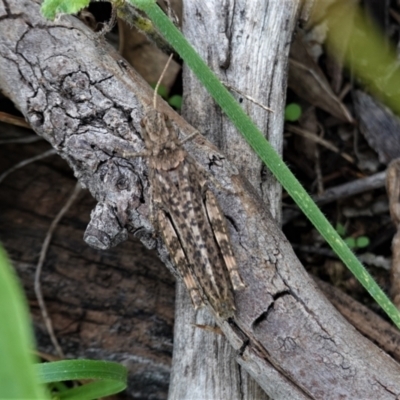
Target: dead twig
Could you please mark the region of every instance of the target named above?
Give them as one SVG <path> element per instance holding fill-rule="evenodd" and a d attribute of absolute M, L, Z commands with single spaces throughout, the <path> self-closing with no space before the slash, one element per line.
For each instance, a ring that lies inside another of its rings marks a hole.
<path fill-rule="evenodd" d="M 385 187 L 386 171 L 383 171 L 365 178 L 359 179 L 327 189 L 324 193 L 318 196 L 313 196 L 313 200 L 319 205 L 323 205 L 362 193 L 380 188 Z M 287 223 L 302 213 L 297 209 L 288 210 L 284 212 L 283 224 Z"/>
<path fill-rule="evenodd" d="M 0 121 L 3 122 L 13 125 L 29 129 L 31 129 L 31 127 L 29 123 L 27 123 L 25 119 L 21 117 L 15 116 L 8 113 L 2 112 L 0 112 Z"/>
<path fill-rule="evenodd" d="M 225 82 L 222 82 L 226 88 L 237 93 L 258 106 L 269 112 L 273 112 L 275 111 L 270 108 L 269 108 L 260 102 L 250 96 L 246 94 L 240 90 L 232 86 Z"/>
<path fill-rule="evenodd" d="M 327 189 L 324 193 L 318 196 L 313 197 L 314 201 L 319 205 L 327 204 L 336 200 L 345 198 L 376 189 L 384 187 L 386 175 L 386 171 L 383 171 L 365 178 L 359 179 L 340 185 Z"/>
<path fill-rule="evenodd" d="M 41 137 L 36 135 L 30 135 L 28 136 L 18 137 L 0 140 L 0 145 L 7 144 L 28 144 L 43 140 L 45 140 Z"/>
<path fill-rule="evenodd" d="M 53 235 L 55 228 L 74 202 L 81 191 L 81 187 L 79 183 L 77 183 L 73 191 L 67 201 L 52 222 L 47 233 L 41 249 L 39 260 L 36 269 L 34 283 L 34 289 L 46 328 L 57 353 L 60 358 L 65 358 L 64 354 L 54 333 L 53 326 L 46 307 L 41 288 L 40 278 L 44 261 L 46 257 L 49 245 Z"/>
<path fill-rule="evenodd" d="M 31 158 L 26 159 L 15 165 L 0 175 L 0 183 L 9 175 L 19 169 L 29 164 L 34 162 L 45 158 L 52 155 L 56 154 L 56 150 L 52 149 L 49 150 Z"/>
<path fill-rule="evenodd" d="M 400 159 L 396 159 L 390 163 L 387 170 L 386 185 L 390 209 L 391 219 L 396 227 L 397 231 L 392 240 L 392 255 L 391 278 L 391 289 L 390 291 L 393 302 L 399 309 L 400 305 Z"/>
<path fill-rule="evenodd" d="M 303 129 L 290 124 L 286 124 L 284 128 L 288 131 L 302 136 L 317 143 L 334 152 L 337 153 L 347 161 L 353 164 L 355 164 L 354 158 L 347 154 L 342 152 L 334 145 L 328 141 L 319 137 L 313 133 Z"/>

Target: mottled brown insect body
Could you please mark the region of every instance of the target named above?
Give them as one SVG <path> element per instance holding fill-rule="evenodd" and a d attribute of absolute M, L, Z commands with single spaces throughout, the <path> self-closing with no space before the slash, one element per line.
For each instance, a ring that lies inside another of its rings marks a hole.
<path fill-rule="evenodd" d="M 140 154 L 149 158 L 150 180 L 152 191 L 152 203 L 155 213 L 152 217 L 163 238 L 171 256 L 190 294 L 195 309 L 202 306 L 205 298 L 220 317 L 226 319 L 233 316 L 235 308 L 232 288 L 236 290 L 243 289 L 244 285 L 239 275 L 226 226 L 225 219 L 212 192 L 208 190 L 204 174 L 196 163 L 184 149 L 173 126 L 165 115 L 153 109 L 142 120 L 142 135 L 147 150 Z"/>

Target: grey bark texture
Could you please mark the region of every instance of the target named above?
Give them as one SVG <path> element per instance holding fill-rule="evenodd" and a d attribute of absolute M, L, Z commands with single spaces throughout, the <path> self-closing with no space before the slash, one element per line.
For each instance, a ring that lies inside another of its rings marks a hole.
<path fill-rule="evenodd" d="M 0 0 L 0 87 L 14 102 L 39 135 L 43 136 L 69 163 L 80 182 L 87 187 L 98 202 L 86 239 L 98 247 L 106 248 L 126 238 L 126 231 L 131 231 L 149 246 L 155 247 L 162 260 L 174 271 L 165 249 L 149 221 L 149 186 L 146 161 L 142 159 L 127 160 L 115 154 L 114 148 L 141 149 L 140 120 L 151 105 L 152 91 L 126 64 L 123 60 L 101 41 L 94 40 L 94 35 L 75 18 L 65 17 L 54 23 L 44 21 L 39 14 L 35 1 Z M 225 336 L 236 352 L 236 360 L 272 398 L 321 398 L 325 399 L 350 398 L 368 398 L 391 399 L 400 395 L 399 364 L 355 331 L 322 295 L 299 262 L 289 244 L 265 207 L 257 191 L 237 172 L 237 168 L 211 144 L 200 136 L 185 145 L 189 153 L 229 191 L 213 189 L 230 223 L 229 227 L 236 256 L 246 289 L 235 296 L 237 311 L 233 321 L 217 321 Z M 193 128 L 160 101 L 158 105 L 160 111 L 165 112 L 183 136 L 193 133 Z M 217 64 L 229 67 L 229 52 Z M 268 83 L 285 89 L 285 82 L 278 79 Z M 270 1 L 265 12 L 271 12 L 280 1 Z M 281 25 L 270 26 L 269 29 L 290 30 L 281 20 Z M 283 104 L 273 105 L 268 102 L 278 113 Z M 255 181 L 260 172 L 257 168 L 252 169 Z M 270 86 L 266 93 L 275 92 Z"/>

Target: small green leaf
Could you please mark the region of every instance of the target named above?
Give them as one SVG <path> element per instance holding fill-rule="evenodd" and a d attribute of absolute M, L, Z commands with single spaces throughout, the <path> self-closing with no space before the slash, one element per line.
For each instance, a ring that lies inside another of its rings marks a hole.
<path fill-rule="evenodd" d="M 75 14 L 81 10 L 89 5 L 90 0 L 44 0 L 41 7 L 41 11 L 43 16 L 48 19 L 53 20 L 57 15 L 62 14 Z"/>
<path fill-rule="evenodd" d="M 290 103 L 292 104 L 288 104 L 285 109 L 285 117 L 284 115 L 285 121 L 288 121 L 292 122 L 297 121 L 300 117 L 302 113 L 302 110 L 300 106 L 296 103 Z"/>
<path fill-rule="evenodd" d="M 168 101 L 169 105 L 170 105 L 175 108 L 175 109 L 180 110 L 182 105 L 182 96 L 178 95 L 173 95 Z"/>
<path fill-rule="evenodd" d="M 158 93 L 157 94 L 161 96 L 163 99 L 167 99 L 168 97 L 168 91 L 167 87 L 163 85 L 159 85 L 158 89 Z"/>
<path fill-rule="evenodd" d="M 336 230 L 338 234 L 342 237 L 344 237 L 346 233 L 346 229 L 344 225 L 340 223 L 337 223 L 336 226 Z"/>
<path fill-rule="evenodd" d="M 158 88 L 157 94 L 161 96 L 163 99 L 167 99 L 168 97 L 168 90 L 166 86 L 162 84 L 160 84 Z M 151 84 L 150 86 L 155 90 L 156 84 Z"/>
<path fill-rule="evenodd" d="M 344 239 L 344 242 L 347 244 L 350 249 L 354 249 L 356 246 L 356 239 L 352 237 L 347 237 L 349 238 Z"/>
<path fill-rule="evenodd" d="M 364 236 L 361 236 L 356 239 L 356 247 L 359 248 L 363 248 L 367 247 L 370 243 L 370 241 L 368 237 Z"/>

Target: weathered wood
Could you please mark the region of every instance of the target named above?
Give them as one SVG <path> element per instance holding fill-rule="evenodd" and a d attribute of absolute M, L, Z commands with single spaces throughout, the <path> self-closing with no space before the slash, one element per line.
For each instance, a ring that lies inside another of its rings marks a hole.
<path fill-rule="evenodd" d="M 183 28 L 185 36 L 208 63 L 221 80 L 253 98 L 275 111 L 269 113 L 242 96 L 232 92 L 235 97 L 241 99 L 247 112 L 266 135 L 277 151 L 281 153 L 283 132 L 283 110 L 285 105 L 287 64 L 289 47 L 299 5 L 297 1 L 211 1 L 193 2 L 189 0 L 184 3 Z M 184 290 L 178 289 L 176 295 L 176 304 L 173 359 L 169 400 L 179 400 L 196 398 L 263 399 L 266 395 L 242 367 L 230 361 L 235 358 L 235 350 L 227 345 L 226 339 L 187 323 L 188 320 L 204 325 L 214 325 L 214 320 L 206 310 L 196 314 L 187 301 Z M 184 69 L 184 117 L 227 155 L 228 159 L 234 161 L 242 173 L 262 195 L 279 224 L 281 209 L 281 189 L 270 173 L 266 173 L 262 163 L 226 117 L 221 112 L 204 88 L 189 70 Z M 284 25 L 286 29 L 270 29 Z M 291 393 L 285 393 L 287 397 L 292 397 Z"/>
<path fill-rule="evenodd" d="M 132 230 L 148 245 L 155 246 L 161 258 L 173 270 L 162 243 L 152 237 L 153 230 L 148 217 L 148 187 L 146 162 L 142 160 L 128 161 L 114 155 L 113 150 L 116 144 L 123 146 L 133 142 L 138 150 L 143 146 L 138 134 L 140 121 L 151 102 L 152 92 L 124 63 L 111 49 L 93 39 L 93 34 L 76 19 L 65 17 L 55 23 L 44 22 L 38 13 L 38 5 L 32 1 L 2 0 L 0 4 L 0 88 L 11 98 L 40 135 L 46 138 L 71 165 L 76 175 L 89 189 L 107 215 L 105 225 L 101 218 L 91 222 L 99 234 L 91 233 L 105 247 L 116 242 L 124 230 Z M 237 360 L 273 398 L 394 398 L 400 391 L 398 379 L 400 368 L 396 362 L 355 331 L 326 300 L 306 273 L 255 191 L 237 172 L 236 168 L 200 136 L 185 145 L 190 154 L 214 175 L 221 185 L 230 190 L 218 192 L 218 199 L 224 212 L 232 223 L 229 227 L 241 275 L 248 288 L 236 295 L 237 312 L 234 323 L 219 323 L 231 345 L 238 351 Z M 194 129 L 161 102 L 160 111 L 165 112 L 183 135 L 189 135 Z M 112 214 L 119 223 L 120 231 L 114 229 L 119 224 L 109 224 Z"/>
<path fill-rule="evenodd" d="M 184 2 L 183 28 L 186 37 L 222 81 L 248 95 L 274 111 L 269 113 L 241 95 L 232 91 L 233 95 L 242 103 L 244 108 L 277 151 L 281 151 L 282 146 L 283 114 L 285 104 L 288 54 L 299 5 L 299 1 L 286 0 L 282 1 L 273 0 L 265 1 L 259 0 L 250 2 L 229 0 L 223 1 L 208 0 L 200 3 L 188 1 Z M 184 78 L 185 101 L 183 105 L 183 112 L 189 116 L 193 126 L 203 126 L 201 133 L 218 147 L 239 169 L 269 205 L 271 213 L 279 224 L 281 209 L 281 188 L 241 135 L 236 130 L 228 119 L 222 116 L 221 112 L 201 84 L 190 71 L 186 71 Z"/>
<path fill-rule="evenodd" d="M 358 302 L 342 291 L 338 288 L 333 286 L 314 277 L 314 279 L 323 292 L 332 303 L 351 324 L 360 332 L 375 343 L 394 358 L 395 360 L 400 361 L 400 333 L 398 329 L 380 316 L 362 304 Z"/>

